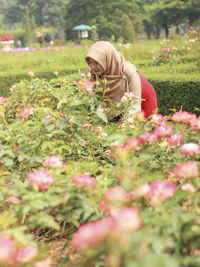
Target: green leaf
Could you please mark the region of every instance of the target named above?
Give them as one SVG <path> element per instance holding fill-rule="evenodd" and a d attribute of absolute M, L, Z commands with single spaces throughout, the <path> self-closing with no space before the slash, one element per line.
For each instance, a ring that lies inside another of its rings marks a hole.
<path fill-rule="evenodd" d="M 98 111 L 96 111 L 96 115 L 102 120 L 106 123 L 108 122 L 107 116 L 103 113 Z"/>
<path fill-rule="evenodd" d="M 40 212 L 36 215 L 34 215 L 29 218 L 29 221 L 34 223 L 34 222 L 38 225 L 40 225 L 44 227 L 47 227 L 52 228 L 56 230 L 59 230 L 60 228 L 59 224 L 55 221 L 53 217 L 44 212 Z"/>

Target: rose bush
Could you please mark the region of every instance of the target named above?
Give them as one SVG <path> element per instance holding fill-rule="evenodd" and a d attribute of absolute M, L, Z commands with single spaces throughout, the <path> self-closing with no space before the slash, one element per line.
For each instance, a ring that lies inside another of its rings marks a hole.
<path fill-rule="evenodd" d="M 39 266 L 48 256 L 40 240 L 44 234 L 50 239 L 66 236 L 69 240 L 68 253 L 59 266 L 89 266 L 92 262 L 98 266 L 170 266 L 198 266 L 200 262 L 198 254 L 200 233 L 200 205 L 199 192 L 200 188 L 199 161 L 200 130 L 198 117 L 185 111 L 178 111 L 165 117 L 158 113 L 148 121 L 139 113 L 134 120 L 131 114 L 133 103 L 131 97 L 125 96 L 120 104 L 127 113 L 120 121 L 107 123 L 106 112 L 102 104 L 103 94 L 94 95 L 94 90 L 98 91 L 98 86 L 87 82 L 87 75 L 76 75 L 65 77 L 57 76 L 49 82 L 32 76 L 11 87 L 11 94 L 9 98 L 1 97 L 0 114 L 0 155 L 1 159 L 0 170 L 1 185 L 0 192 L 1 205 L 0 224 L 1 237 L 6 235 L 6 241 L 11 248 L 6 250 L 0 259 L 6 264 L 14 264 L 15 259 L 20 265 Z M 41 253 L 36 253 L 36 246 Z"/>

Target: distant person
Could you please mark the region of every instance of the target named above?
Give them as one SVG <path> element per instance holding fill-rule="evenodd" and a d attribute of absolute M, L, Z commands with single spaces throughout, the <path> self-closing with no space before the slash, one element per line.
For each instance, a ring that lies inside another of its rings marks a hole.
<path fill-rule="evenodd" d="M 52 44 L 52 38 L 49 32 L 47 32 L 44 39 L 45 39 L 46 43 L 48 44 Z"/>
<path fill-rule="evenodd" d="M 38 33 L 37 36 L 38 41 L 40 45 L 40 48 L 42 48 L 43 41 L 43 37 L 41 33 Z"/>
<path fill-rule="evenodd" d="M 153 87 L 147 80 L 144 76 L 142 76 L 135 66 L 125 59 L 121 53 L 119 53 L 111 43 L 107 41 L 98 41 L 91 46 L 85 58 L 86 61 L 89 66 L 89 71 L 91 74 L 91 80 L 99 82 L 99 86 L 103 91 L 106 83 L 107 90 L 108 89 L 105 93 L 106 102 L 108 108 L 113 108 L 114 112 L 111 112 L 108 118 L 114 120 L 118 119 L 123 115 L 121 111 L 116 107 L 116 103 L 120 102 L 125 93 L 129 93 L 132 92 L 135 101 L 134 108 L 134 114 L 143 110 L 145 118 L 148 118 L 152 114 L 156 112 L 157 106 L 157 99 L 155 91 Z"/>

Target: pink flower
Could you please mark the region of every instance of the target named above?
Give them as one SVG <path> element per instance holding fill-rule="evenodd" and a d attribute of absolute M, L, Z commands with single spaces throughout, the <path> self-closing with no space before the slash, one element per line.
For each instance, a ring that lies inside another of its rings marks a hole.
<path fill-rule="evenodd" d="M 126 96 L 122 96 L 121 101 L 123 103 L 128 101 L 128 98 Z"/>
<path fill-rule="evenodd" d="M 185 111 L 180 111 L 178 112 L 177 112 L 173 114 L 171 120 L 172 118 L 173 122 L 177 122 L 190 123 L 190 121 L 196 118 L 196 114 L 191 114 Z"/>
<path fill-rule="evenodd" d="M 171 125 L 163 124 L 163 125 L 156 127 L 156 128 L 153 133 L 156 135 L 157 135 L 158 139 L 162 138 L 168 135 L 172 134 L 173 130 L 172 126 Z"/>
<path fill-rule="evenodd" d="M 154 60 L 156 60 L 156 57 L 154 56 L 151 58 Z"/>
<path fill-rule="evenodd" d="M 117 140 L 114 141 L 114 142 L 110 144 L 110 147 L 111 149 L 116 148 L 121 146 L 120 142 Z"/>
<path fill-rule="evenodd" d="M 99 134 L 101 135 L 100 136 L 104 138 L 105 138 L 109 135 L 107 133 L 103 132 Z"/>
<path fill-rule="evenodd" d="M 26 108 L 20 112 L 19 117 L 19 119 L 29 120 L 28 119 L 29 116 L 34 114 L 34 108 L 32 107 L 28 107 Z"/>
<path fill-rule="evenodd" d="M 58 71 L 55 70 L 54 73 L 55 76 L 58 76 Z"/>
<path fill-rule="evenodd" d="M 33 186 L 37 185 L 40 190 L 43 191 L 48 189 L 48 185 L 49 186 L 54 184 L 54 179 L 52 175 L 48 172 L 42 169 L 35 172 L 32 172 L 28 174 L 29 181 L 29 185 L 33 187 Z"/>
<path fill-rule="evenodd" d="M 111 158 L 111 151 L 112 150 L 108 149 L 104 151 L 104 155 L 107 157 Z"/>
<path fill-rule="evenodd" d="M 151 123 L 152 122 L 156 125 L 161 125 L 165 123 L 166 119 L 160 114 L 155 113 L 157 114 L 153 114 L 151 119 Z"/>
<path fill-rule="evenodd" d="M 52 265 L 51 258 L 46 258 L 46 259 L 38 261 L 35 263 L 34 267 L 52 267 Z"/>
<path fill-rule="evenodd" d="M 98 127 L 94 127 L 95 132 L 99 132 L 97 131 L 102 132 L 103 131 L 101 126 L 96 126 Z"/>
<path fill-rule="evenodd" d="M 175 46 L 174 45 L 172 49 L 176 51 L 179 49 Z"/>
<path fill-rule="evenodd" d="M 182 145 L 179 150 L 180 152 L 180 153 L 191 156 L 195 156 L 199 154 L 200 150 L 200 148 L 198 144 L 191 143 L 187 143 L 187 144 Z"/>
<path fill-rule="evenodd" d="M 150 192 L 149 192 L 151 204 L 156 205 L 170 197 L 171 197 L 175 194 L 176 190 L 176 186 L 173 184 L 167 181 L 163 180 L 157 180 L 152 182 L 151 181 L 150 188 Z"/>
<path fill-rule="evenodd" d="M 166 47 L 162 48 L 162 52 L 163 51 L 169 52 L 170 50 L 170 48 L 169 47 Z"/>
<path fill-rule="evenodd" d="M 74 123 L 74 121 L 71 117 L 69 120 L 69 124 L 73 125 Z"/>
<path fill-rule="evenodd" d="M 58 168 L 62 168 L 64 167 L 63 162 L 60 158 L 59 156 L 50 156 L 50 157 L 46 159 L 43 163 L 44 168 L 45 167 Z"/>
<path fill-rule="evenodd" d="M 96 83 L 92 81 L 81 81 L 81 79 L 78 83 L 78 87 L 80 90 L 81 91 L 85 91 L 85 90 L 90 92 L 93 91 L 94 87 L 95 88 Z"/>
<path fill-rule="evenodd" d="M 96 110 L 98 112 L 104 113 L 104 110 L 102 106 L 100 104 Z"/>
<path fill-rule="evenodd" d="M 171 145 L 175 145 L 181 143 L 183 140 L 183 136 L 180 134 L 175 134 L 167 138 L 167 142 Z"/>
<path fill-rule="evenodd" d="M 128 193 L 122 188 L 124 187 L 118 186 L 110 188 L 106 191 L 105 196 L 105 198 L 111 202 L 121 202 L 123 203 L 129 201 L 129 198 L 130 200 Z"/>
<path fill-rule="evenodd" d="M 0 97 L 0 106 L 5 107 L 5 102 L 7 102 L 8 98 L 4 96 Z"/>
<path fill-rule="evenodd" d="M 72 246 L 76 249 L 80 250 L 85 249 L 89 247 L 95 247 L 99 245 L 106 237 L 109 233 L 112 227 L 112 221 L 108 218 L 109 219 L 104 219 L 90 222 L 83 225 L 82 225 L 74 235 L 72 239 Z"/>
<path fill-rule="evenodd" d="M 196 162 L 192 161 L 187 161 L 189 162 L 185 162 L 175 165 L 175 166 L 173 170 L 173 172 L 177 178 L 184 178 L 188 179 L 191 178 L 196 177 L 200 174 L 199 173 L 198 167 Z"/>
<path fill-rule="evenodd" d="M 181 188 L 183 191 L 188 191 L 192 193 L 193 193 L 197 190 L 196 189 L 193 185 L 189 183 L 186 183 L 182 185 Z"/>
<path fill-rule="evenodd" d="M 143 134 L 142 134 L 138 137 L 140 144 L 146 143 L 147 142 L 151 142 L 149 143 L 153 142 L 156 142 L 158 139 L 157 135 L 151 132 L 147 132 Z"/>
<path fill-rule="evenodd" d="M 48 114 L 44 117 L 50 122 L 51 122 L 56 119 L 55 118 L 55 117 L 49 114 Z"/>
<path fill-rule="evenodd" d="M 136 150 L 140 150 L 140 145 L 139 147 L 140 143 L 140 142 L 139 138 L 132 138 L 134 139 L 130 139 L 126 141 L 126 142 L 123 146 L 124 149 L 129 149 L 134 148 Z"/>
<path fill-rule="evenodd" d="M 86 129 L 92 126 L 90 125 L 92 124 L 86 123 L 85 123 L 82 128 L 85 130 Z"/>
<path fill-rule="evenodd" d="M 8 199 L 8 201 L 14 203 L 14 204 L 18 204 L 21 203 L 22 200 L 15 196 L 10 196 Z"/>
<path fill-rule="evenodd" d="M 122 231 L 129 232 L 140 229 L 143 225 L 143 222 L 141 218 L 137 209 L 127 206 L 120 208 L 113 211 L 111 217 L 114 220 L 115 224 L 113 228 L 115 230 L 119 230 L 120 232 Z"/>
<path fill-rule="evenodd" d="M 24 263 L 22 264 L 29 262 L 38 255 L 38 249 L 35 247 L 29 246 L 25 246 L 19 250 L 17 254 L 17 262 L 20 263 Z"/>
<path fill-rule="evenodd" d="M 33 77 L 34 76 L 34 72 L 33 71 L 29 71 L 28 73 L 27 71 L 27 75 L 30 77 Z"/>
<path fill-rule="evenodd" d="M 99 205 L 99 209 L 103 211 L 104 215 L 104 216 L 108 216 L 111 215 L 111 212 L 116 209 L 117 209 L 116 207 L 107 202 L 103 200 L 102 200 Z"/>
<path fill-rule="evenodd" d="M 94 189 L 96 182 L 96 180 L 87 173 L 84 174 L 79 176 L 73 176 L 73 181 L 77 186 L 81 188 L 81 187 L 85 187 L 85 186 L 89 188 Z"/>
<path fill-rule="evenodd" d="M 190 124 L 190 128 L 195 131 L 200 131 L 200 119 L 196 118 L 196 119 L 191 120 Z"/>
<path fill-rule="evenodd" d="M 16 262 L 17 251 L 14 245 L 14 241 L 11 237 L 4 235 L 0 235 L 0 264 L 2 264 L 2 266 L 8 265 L 9 264 L 14 265 Z"/>
<path fill-rule="evenodd" d="M 149 192 L 150 191 L 150 187 L 149 184 L 145 183 L 145 184 L 137 186 L 135 189 L 130 192 L 129 193 L 130 198 L 133 200 L 146 196 Z"/>

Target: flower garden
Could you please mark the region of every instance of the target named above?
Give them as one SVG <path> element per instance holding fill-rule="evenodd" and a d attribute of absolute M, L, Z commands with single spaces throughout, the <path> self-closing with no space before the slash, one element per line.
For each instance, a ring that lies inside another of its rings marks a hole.
<path fill-rule="evenodd" d="M 25 77 L 8 86 L 6 92 L 5 83 L 0 86 L 2 93 L 0 99 L 0 158 L 1 208 L 0 219 L 0 266 L 48 267 L 53 266 L 70 266 L 147 267 L 151 266 L 158 267 L 196 267 L 200 265 L 200 129 L 199 106 L 195 105 L 192 112 L 172 105 L 167 114 L 162 114 L 162 106 L 150 120 L 144 119 L 143 114 L 139 112 L 134 120 L 131 115 L 133 102 L 132 94 L 126 94 L 120 104 L 127 114 L 118 122 L 108 122 L 102 104 L 103 95 L 98 91 L 98 84 L 90 83 L 86 71 L 86 65 L 79 63 L 87 48 L 73 48 L 75 56 L 68 62 L 70 71 L 66 74 L 54 55 L 59 52 L 51 51 L 42 55 L 47 59 L 51 52 L 51 61 L 46 61 L 49 66 L 49 76 L 42 77 L 41 65 L 46 64 L 36 58 L 42 51 L 37 54 L 23 54 L 2 53 L 0 57 L 6 61 L 4 77 L 7 82 L 14 72 L 12 60 L 21 62 L 15 76 L 23 74 Z M 194 36 L 184 41 L 186 45 L 175 46 L 180 40 L 170 40 L 168 49 L 159 42 L 160 47 L 148 50 L 148 44 L 143 44 L 138 52 L 141 57 L 136 59 L 144 74 L 160 72 L 168 77 L 185 73 L 189 80 L 199 71 L 199 61 L 195 56 L 198 52 L 199 39 L 193 42 Z M 49 243 L 64 238 L 66 238 L 61 259 L 53 265 L 49 252 Z M 134 48 L 121 46 L 121 52 L 134 63 Z M 57 56 L 60 60 L 69 56 L 67 48 Z M 72 72 L 73 66 L 77 70 Z M 3 64 L 0 64 L 3 73 Z"/>

